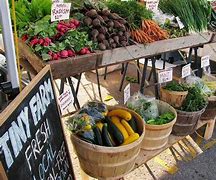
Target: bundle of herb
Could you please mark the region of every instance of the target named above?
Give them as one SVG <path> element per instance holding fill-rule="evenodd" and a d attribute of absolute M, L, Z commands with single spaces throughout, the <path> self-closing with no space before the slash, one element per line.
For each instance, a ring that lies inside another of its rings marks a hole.
<path fill-rule="evenodd" d="M 188 94 L 184 102 L 183 103 L 182 108 L 181 106 L 180 110 L 188 112 L 193 112 L 202 110 L 207 104 L 207 100 L 205 96 L 202 93 L 199 87 L 195 86 L 191 87 L 189 87 L 188 92 Z"/>
<path fill-rule="evenodd" d="M 176 116 L 172 113 L 170 112 L 166 112 L 168 113 L 165 113 L 156 118 L 152 118 L 147 121 L 146 123 L 152 125 L 161 125 L 166 124 L 172 121 L 175 117 Z"/>
<path fill-rule="evenodd" d="M 178 16 L 181 20 L 189 32 L 200 32 L 205 31 L 207 30 L 207 26 L 210 19 L 211 11 L 211 7 L 208 1 L 206 0 L 161 0 L 159 4 L 159 8 L 165 13 L 173 15 L 176 17 Z"/>
<path fill-rule="evenodd" d="M 188 85 L 187 85 L 183 83 L 179 83 L 175 81 L 173 81 L 169 83 L 163 88 L 170 91 L 179 91 L 177 92 L 183 91 L 187 91 L 188 89 Z"/>
<path fill-rule="evenodd" d="M 152 12 L 148 10 L 147 10 L 145 6 L 139 4 L 137 1 L 133 0 L 127 1 L 122 1 L 110 0 L 106 3 L 108 7 L 112 12 L 116 13 L 127 20 L 132 29 L 136 29 L 140 27 L 141 27 L 142 20 L 147 19 L 152 19 Z"/>

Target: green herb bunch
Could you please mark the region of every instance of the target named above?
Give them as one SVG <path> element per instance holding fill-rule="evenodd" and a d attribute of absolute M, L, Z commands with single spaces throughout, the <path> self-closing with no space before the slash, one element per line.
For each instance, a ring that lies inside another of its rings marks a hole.
<path fill-rule="evenodd" d="M 205 95 L 203 95 L 199 87 L 195 86 L 191 86 L 193 87 L 189 87 L 188 92 L 188 94 L 186 98 L 183 103 L 182 108 L 181 106 L 180 110 L 188 112 L 193 112 L 202 110 L 207 104 L 207 99 Z"/>
<path fill-rule="evenodd" d="M 179 91 L 177 92 L 183 91 L 187 91 L 188 89 L 188 85 L 183 83 L 179 83 L 175 81 L 173 81 L 169 83 L 163 88 L 170 91 Z"/>
<path fill-rule="evenodd" d="M 145 6 L 141 5 L 136 1 L 134 0 L 124 1 L 109 0 L 106 4 L 111 11 L 126 19 L 129 24 L 131 27 L 132 28 L 139 28 L 143 19 L 152 19 L 152 17 L 153 13 L 151 11 L 147 10 Z"/>

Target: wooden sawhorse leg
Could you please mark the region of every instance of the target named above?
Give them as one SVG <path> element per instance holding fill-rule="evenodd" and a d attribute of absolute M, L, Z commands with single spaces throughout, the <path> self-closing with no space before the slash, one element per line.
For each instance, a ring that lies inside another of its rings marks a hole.
<path fill-rule="evenodd" d="M 207 140 L 208 140 L 212 137 L 214 130 L 215 125 L 216 117 L 213 119 L 208 121 L 207 124 L 204 135 L 204 139 Z"/>

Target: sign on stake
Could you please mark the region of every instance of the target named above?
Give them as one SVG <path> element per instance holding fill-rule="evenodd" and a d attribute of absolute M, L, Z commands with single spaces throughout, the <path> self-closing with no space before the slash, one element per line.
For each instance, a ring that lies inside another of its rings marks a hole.
<path fill-rule="evenodd" d="M 71 7 L 71 3 L 53 3 L 51 9 L 51 22 L 56 21 L 62 20 L 69 19 L 70 11 Z"/>

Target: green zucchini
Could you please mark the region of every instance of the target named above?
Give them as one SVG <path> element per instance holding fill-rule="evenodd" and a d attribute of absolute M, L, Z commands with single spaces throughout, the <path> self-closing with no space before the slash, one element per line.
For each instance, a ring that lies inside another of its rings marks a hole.
<path fill-rule="evenodd" d="M 107 127 L 107 125 L 105 122 L 104 125 L 102 129 L 102 136 L 104 145 L 109 147 L 113 147 L 112 141 L 111 141 Z"/>
<path fill-rule="evenodd" d="M 134 117 L 131 117 L 133 118 L 129 121 L 128 122 L 130 126 L 131 126 L 135 133 L 137 133 L 138 132 L 137 123 Z"/>
<path fill-rule="evenodd" d="M 97 145 L 99 145 L 103 146 L 103 143 L 101 134 L 100 130 L 96 125 L 93 129 L 93 131 L 95 135 L 95 141 Z"/>
<path fill-rule="evenodd" d="M 124 141 L 124 137 L 120 130 L 118 129 L 114 123 L 110 120 L 110 121 L 107 122 L 108 126 L 108 129 L 109 133 L 113 138 L 117 145 L 119 145 L 123 143 Z"/>

